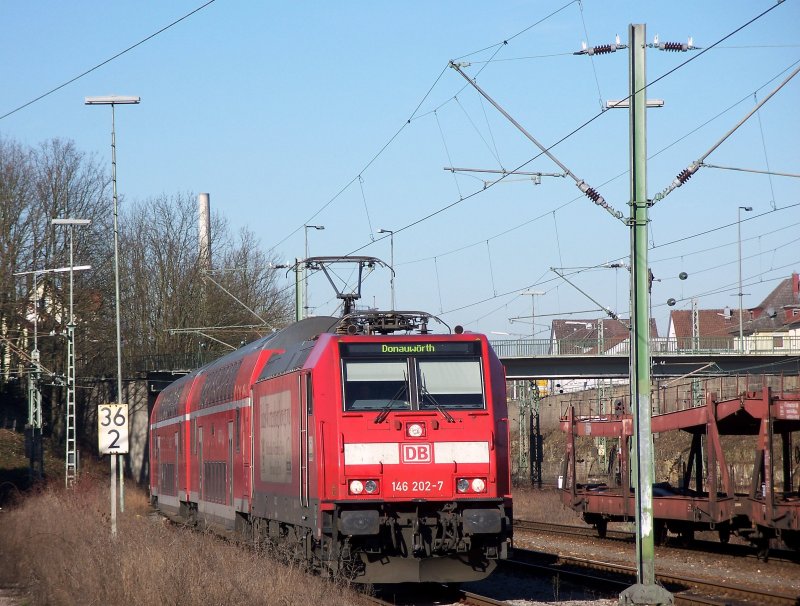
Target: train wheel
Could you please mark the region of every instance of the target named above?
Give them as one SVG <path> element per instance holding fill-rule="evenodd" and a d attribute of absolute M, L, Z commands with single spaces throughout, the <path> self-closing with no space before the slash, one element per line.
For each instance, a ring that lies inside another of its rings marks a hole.
<path fill-rule="evenodd" d="M 731 534 L 731 530 L 730 526 L 726 524 L 727 525 L 720 526 L 718 531 L 720 543 L 724 544 L 728 544 L 730 540 Z"/>
<path fill-rule="evenodd" d="M 757 552 L 757 558 L 767 563 L 769 556 L 770 541 L 771 537 L 769 532 L 765 532 L 765 527 L 759 526 L 757 534 L 754 541 Z"/>
<path fill-rule="evenodd" d="M 596 522 L 596 527 L 599 538 L 604 539 L 607 535 L 607 530 L 608 522 L 606 518 L 602 518 Z"/>

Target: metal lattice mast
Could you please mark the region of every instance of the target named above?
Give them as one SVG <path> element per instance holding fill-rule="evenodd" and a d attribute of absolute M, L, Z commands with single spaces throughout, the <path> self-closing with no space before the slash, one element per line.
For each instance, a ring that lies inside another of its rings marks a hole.
<path fill-rule="evenodd" d="M 41 394 L 39 388 L 41 375 L 40 356 L 37 343 L 36 316 L 34 322 L 34 348 L 31 354 L 31 369 L 28 380 L 28 402 L 29 406 L 27 431 L 29 432 L 29 471 L 32 478 L 40 478 L 44 475 L 41 437 L 42 423 Z M 38 308 L 34 312 L 38 314 Z"/>
<path fill-rule="evenodd" d="M 54 225 L 68 226 L 69 230 L 69 317 L 67 327 L 67 382 L 66 415 L 65 483 L 68 488 L 73 485 L 77 474 L 78 463 L 77 458 L 76 430 L 75 351 L 75 321 L 73 301 L 74 272 L 75 270 L 73 240 L 75 226 L 87 226 L 92 222 L 87 219 L 65 218 L 67 219 L 54 219 L 50 222 Z M 85 269 L 88 267 L 81 267 L 77 269 Z"/>
<path fill-rule="evenodd" d="M 74 484 L 77 474 L 76 428 L 75 405 L 75 368 L 74 335 L 75 326 L 70 312 L 71 319 L 67 327 L 67 387 L 66 410 L 66 449 L 65 472 L 65 483 L 68 488 Z"/>
<path fill-rule="evenodd" d="M 41 400 L 41 394 L 39 390 L 39 382 L 41 374 L 40 365 L 40 353 L 35 345 L 34 349 L 31 353 L 31 371 L 29 375 L 28 388 L 28 402 L 29 406 L 28 417 L 28 423 L 31 428 L 36 428 L 41 429 L 42 425 Z"/>

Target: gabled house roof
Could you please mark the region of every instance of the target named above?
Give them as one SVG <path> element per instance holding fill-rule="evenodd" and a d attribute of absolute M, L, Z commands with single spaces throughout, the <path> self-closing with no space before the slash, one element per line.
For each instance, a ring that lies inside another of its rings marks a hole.
<path fill-rule="evenodd" d="M 571 342 L 584 342 L 584 353 L 597 353 L 598 345 L 598 333 L 600 329 L 600 321 L 596 319 L 557 319 L 552 321 L 551 328 L 551 341 L 558 341 L 567 340 Z M 613 319 L 603 318 L 602 323 L 602 329 L 603 351 L 608 351 L 630 338 L 630 319 Z M 655 320 L 650 319 L 650 334 L 652 338 L 659 337 Z"/>
<path fill-rule="evenodd" d="M 791 277 L 784 279 L 765 298 L 759 305 L 749 310 L 752 317 L 745 316 L 743 332 L 748 335 L 759 332 L 778 332 L 785 331 L 800 321 L 800 317 L 795 310 L 800 310 L 800 275 L 793 273 Z"/>
<path fill-rule="evenodd" d="M 791 277 L 782 280 L 774 290 L 757 306 L 742 311 L 742 326 L 743 334 L 748 335 L 759 332 L 778 332 L 785 331 L 800 324 L 800 306 L 800 276 L 794 272 Z M 698 337 L 703 338 L 728 338 L 732 341 L 739 331 L 739 310 L 727 307 L 723 309 L 706 309 L 698 310 Z M 692 310 L 675 310 L 670 313 L 669 337 L 680 341 L 692 338 Z"/>
<path fill-rule="evenodd" d="M 732 331 L 738 333 L 739 319 L 739 311 L 727 307 L 720 309 L 704 309 L 698 310 L 698 337 L 705 338 L 725 338 L 731 336 Z M 683 339 L 692 337 L 692 310 L 672 310 L 670 314 L 670 321 L 669 338 Z M 748 317 L 745 311 L 742 315 L 743 319 Z"/>

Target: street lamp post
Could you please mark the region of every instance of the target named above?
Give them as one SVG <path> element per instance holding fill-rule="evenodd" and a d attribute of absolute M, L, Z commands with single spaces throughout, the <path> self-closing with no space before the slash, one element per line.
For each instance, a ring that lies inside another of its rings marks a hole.
<path fill-rule="evenodd" d="M 305 239 L 303 267 L 303 318 L 308 317 L 309 313 L 308 297 L 307 268 L 306 262 L 308 258 L 308 229 L 323 230 L 326 228 L 321 225 L 312 225 L 306 224 L 304 227 L 304 233 Z"/>
<path fill-rule="evenodd" d="M 69 320 L 67 326 L 67 389 L 66 412 L 66 442 L 65 465 L 65 485 L 70 488 L 74 483 L 77 473 L 76 429 L 75 361 L 74 336 L 75 322 L 73 304 L 73 276 L 74 272 L 73 251 L 73 235 L 75 226 L 88 226 L 92 222 L 87 219 L 80 219 L 69 218 L 65 219 L 54 219 L 50 222 L 55 226 L 69 226 Z"/>
<path fill-rule="evenodd" d="M 392 230 L 379 228 L 377 233 L 388 233 L 390 237 L 390 267 L 391 275 L 390 280 L 391 302 L 391 308 L 393 312 L 396 309 L 395 294 L 395 289 L 394 252 L 393 239 L 394 231 Z"/>
<path fill-rule="evenodd" d="M 117 378 L 117 403 L 122 405 L 122 361 L 120 306 L 119 257 L 118 203 L 116 171 L 115 116 L 115 105 L 140 104 L 140 96 L 96 96 L 85 98 L 85 105 L 110 105 L 112 118 L 111 144 L 112 156 L 112 168 L 114 244 L 115 297 L 116 319 Z M 122 468 L 123 455 L 112 455 L 110 456 L 111 476 L 111 513 L 112 535 L 116 536 L 116 497 L 115 492 L 118 457 L 120 465 L 120 511 L 124 511 L 124 472 Z"/>
<path fill-rule="evenodd" d="M 742 262 L 741 239 L 741 211 L 749 212 L 753 210 L 753 208 L 749 206 L 739 206 L 737 210 L 737 231 L 738 235 L 737 239 L 738 243 L 738 277 L 739 327 L 739 352 L 743 351 L 743 315 L 742 299 L 743 295 L 742 288 Z"/>

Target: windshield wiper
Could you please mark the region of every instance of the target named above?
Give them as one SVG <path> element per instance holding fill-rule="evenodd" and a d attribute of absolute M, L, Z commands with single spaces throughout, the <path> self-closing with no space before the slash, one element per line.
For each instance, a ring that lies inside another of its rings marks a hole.
<path fill-rule="evenodd" d="M 405 400 L 399 400 L 398 398 L 401 394 L 407 387 L 407 381 L 404 372 L 404 382 L 398 390 L 381 410 L 379 414 L 376 417 L 374 421 L 375 424 L 379 424 L 383 422 L 386 418 L 391 410 L 394 402 L 401 402 L 405 403 Z"/>
<path fill-rule="evenodd" d="M 420 386 L 422 395 L 427 397 L 435 408 L 438 411 L 444 416 L 448 423 L 455 423 L 455 420 L 452 415 L 448 412 L 440 405 L 431 392 L 428 391 L 423 380 Z"/>

